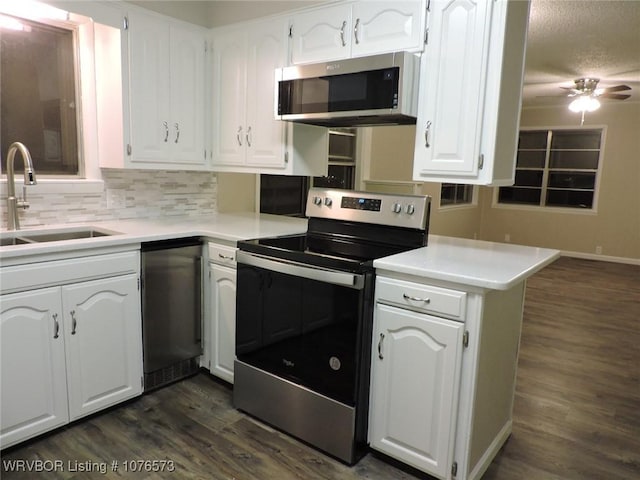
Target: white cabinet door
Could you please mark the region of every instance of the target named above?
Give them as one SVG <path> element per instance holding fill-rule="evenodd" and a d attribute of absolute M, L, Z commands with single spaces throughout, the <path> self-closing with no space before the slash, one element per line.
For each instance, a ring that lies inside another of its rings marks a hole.
<path fill-rule="evenodd" d="M 291 49 L 291 64 L 298 64 L 342 59 L 351 57 L 352 32 L 351 5 L 343 4 L 302 12 L 294 16 L 292 20 Z"/>
<path fill-rule="evenodd" d="M 219 165 L 244 165 L 245 155 L 246 129 L 245 125 L 246 113 L 246 33 L 242 31 L 234 31 L 216 35 L 213 42 L 213 162 L 214 166 Z"/>
<path fill-rule="evenodd" d="M 471 0 L 431 0 L 429 17 L 429 40 L 421 61 L 421 77 L 415 147 L 413 180 L 490 185 L 508 185 L 513 183 L 520 108 L 529 2 L 519 1 L 480 2 Z"/>
<path fill-rule="evenodd" d="M 355 57 L 398 51 L 421 51 L 424 46 L 426 7 L 423 1 L 419 0 L 409 1 L 357 1 L 353 6 L 352 46 L 351 55 Z"/>
<path fill-rule="evenodd" d="M 204 114 L 204 80 L 205 40 L 203 34 L 181 26 L 172 25 L 170 29 L 171 49 L 171 106 L 170 143 L 173 161 L 183 164 L 205 165 L 204 138 L 205 129 Z"/>
<path fill-rule="evenodd" d="M 133 163 L 169 162 L 170 106 L 170 38 L 168 24 L 153 17 L 131 11 L 129 15 L 129 41 L 131 140 L 132 152 L 131 159 Z"/>
<path fill-rule="evenodd" d="M 0 444 L 3 448 L 67 423 L 69 416 L 67 406 L 67 385 L 65 367 L 65 357 L 60 290 L 57 286 L 40 290 L 24 292 L 2 296 L 0 318 L 1 352 L 1 423 Z"/>
<path fill-rule="evenodd" d="M 210 263 L 210 275 L 209 310 L 211 317 L 210 342 L 210 373 L 233 384 L 234 374 L 235 346 L 236 298 L 236 269 Z"/>
<path fill-rule="evenodd" d="M 377 303 L 375 314 L 374 345 L 372 359 L 372 371 L 369 440 L 372 447 L 434 476 L 446 478 L 451 468 L 458 397 L 464 324 Z"/>
<path fill-rule="evenodd" d="M 137 274 L 84 282 L 62 287 L 69 401 L 70 420 L 76 419 L 140 394 L 142 390 L 142 340 L 140 296 Z"/>
<path fill-rule="evenodd" d="M 205 128 L 204 116 L 205 38 L 201 30 L 173 23 L 157 15 L 149 15 L 133 10 L 129 15 L 129 34 L 131 159 L 131 166 L 135 168 L 204 169 L 206 165 L 204 136 Z"/>
<path fill-rule="evenodd" d="M 275 74 L 276 68 L 282 67 L 286 54 L 285 29 L 284 24 L 277 22 L 267 22 L 256 26 L 248 33 L 248 47 L 246 56 L 247 64 L 247 81 L 246 94 L 247 102 L 246 125 L 247 165 L 258 167 L 264 166 L 279 167 L 284 167 L 284 122 L 275 120 L 276 87 Z"/>
<path fill-rule="evenodd" d="M 429 41 L 422 59 L 414 165 L 414 180 L 425 180 L 429 174 L 446 175 L 450 174 L 472 176 L 478 173 L 485 70 L 486 66 L 491 3 L 468 0 L 457 0 L 452 2 L 432 1 L 429 20 Z"/>

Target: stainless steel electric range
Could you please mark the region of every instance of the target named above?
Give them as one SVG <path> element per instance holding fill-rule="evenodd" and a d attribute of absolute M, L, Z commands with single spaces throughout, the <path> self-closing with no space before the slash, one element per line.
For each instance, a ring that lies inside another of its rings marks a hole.
<path fill-rule="evenodd" d="M 234 403 L 237 408 L 306 442 L 349 464 L 356 463 L 366 450 L 370 361 L 374 298 L 374 259 L 427 245 L 430 198 L 425 196 L 392 195 L 342 190 L 310 189 L 306 213 L 309 218 L 307 233 L 239 242 L 237 282 L 236 353 L 234 381 Z"/>

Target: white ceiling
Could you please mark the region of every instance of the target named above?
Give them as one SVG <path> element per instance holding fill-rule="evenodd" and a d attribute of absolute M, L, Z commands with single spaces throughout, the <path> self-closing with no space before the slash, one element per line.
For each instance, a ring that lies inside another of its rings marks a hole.
<path fill-rule="evenodd" d="M 604 87 L 625 84 L 632 87 L 631 91 L 619 92 L 633 95 L 623 102 L 640 101 L 640 0 L 532 0 L 528 35 L 523 102 L 524 106 L 565 104 L 570 101 L 566 98 L 539 98 L 539 96 L 562 95 L 564 91 L 558 87 L 574 87 L 574 79 L 584 77 L 600 78 L 599 87 Z M 619 102 L 619 100 L 602 100 L 606 102 Z"/>

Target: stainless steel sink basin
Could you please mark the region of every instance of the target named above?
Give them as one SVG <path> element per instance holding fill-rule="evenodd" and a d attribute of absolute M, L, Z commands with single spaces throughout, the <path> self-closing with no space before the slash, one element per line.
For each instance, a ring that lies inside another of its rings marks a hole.
<path fill-rule="evenodd" d="M 27 244 L 32 243 L 32 242 L 24 238 L 16 237 L 4 237 L 0 238 L 0 246 L 11 246 L 16 245 Z"/>
<path fill-rule="evenodd" d="M 98 237 L 108 236 L 113 234 L 100 230 L 90 229 L 88 230 L 66 231 L 62 232 L 46 233 L 23 235 L 24 238 L 33 242 L 46 242 L 79 239 Z"/>
<path fill-rule="evenodd" d="M 0 246 L 10 246 L 31 244 L 36 243 L 83 239 L 102 237 L 118 234 L 117 232 L 91 227 L 73 227 L 67 228 L 40 230 L 25 230 L 6 232 L 2 232 L 2 236 L 0 239 Z"/>

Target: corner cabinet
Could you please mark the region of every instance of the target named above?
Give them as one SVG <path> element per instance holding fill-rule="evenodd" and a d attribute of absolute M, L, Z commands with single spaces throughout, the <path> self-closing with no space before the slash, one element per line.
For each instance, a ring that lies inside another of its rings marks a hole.
<path fill-rule="evenodd" d="M 142 350 L 140 296 L 138 288 L 139 252 L 127 252 L 53 261 L 1 268 L 0 275 L 2 282 L 2 306 L 0 311 L 2 388 L 0 445 L 4 448 L 141 394 L 142 390 Z"/>
<path fill-rule="evenodd" d="M 199 27 L 179 22 L 154 14 L 136 10 L 128 12 L 127 21 L 128 27 L 130 134 L 123 166 L 134 168 L 201 170 L 208 168 L 205 147 L 205 68 L 206 30 Z"/>
<path fill-rule="evenodd" d="M 490 185 L 513 185 L 520 111 L 529 6 L 529 1 L 498 0 L 493 2 L 466 0 L 431 0 L 428 12 L 428 42 L 421 60 L 421 77 L 416 135 L 413 180 Z"/>
<path fill-rule="evenodd" d="M 286 57 L 286 20 L 274 20 L 267 22 L 250 23 L 241 28 L 219 28 L 213 34 L 213 51 L 212 108 L 213 113 L 212 168 L 216 171 L 302 175 L 326 175 L 328 135 L 325 128 L 283 122 L 275 119 L 276 89 L 275 69 L 284 66 Z"/>
<path fill-rule="evenodd" d="M 328 61 L 398 51 L 422 51 L 424 45 L 426 2 L 422 0 L 389 2 L 375 1 L 360 1 L 320 7 L 301 12 L 293 16 L 290 22 L 291 64 L 298 64 Z"/>
<path fill-rule="evenodd" d="M 524 281 L 506 291 L 488 290 L 385 271 L 378 271 L 376 279 L 376 301 L 371 366 L 371 382 L 368 437 L 371 448 L 442 480 L 476 480 L 481 477 L 511 432 L 513 399 L 515 391 L 516 371 L 524 295 Z"/>

